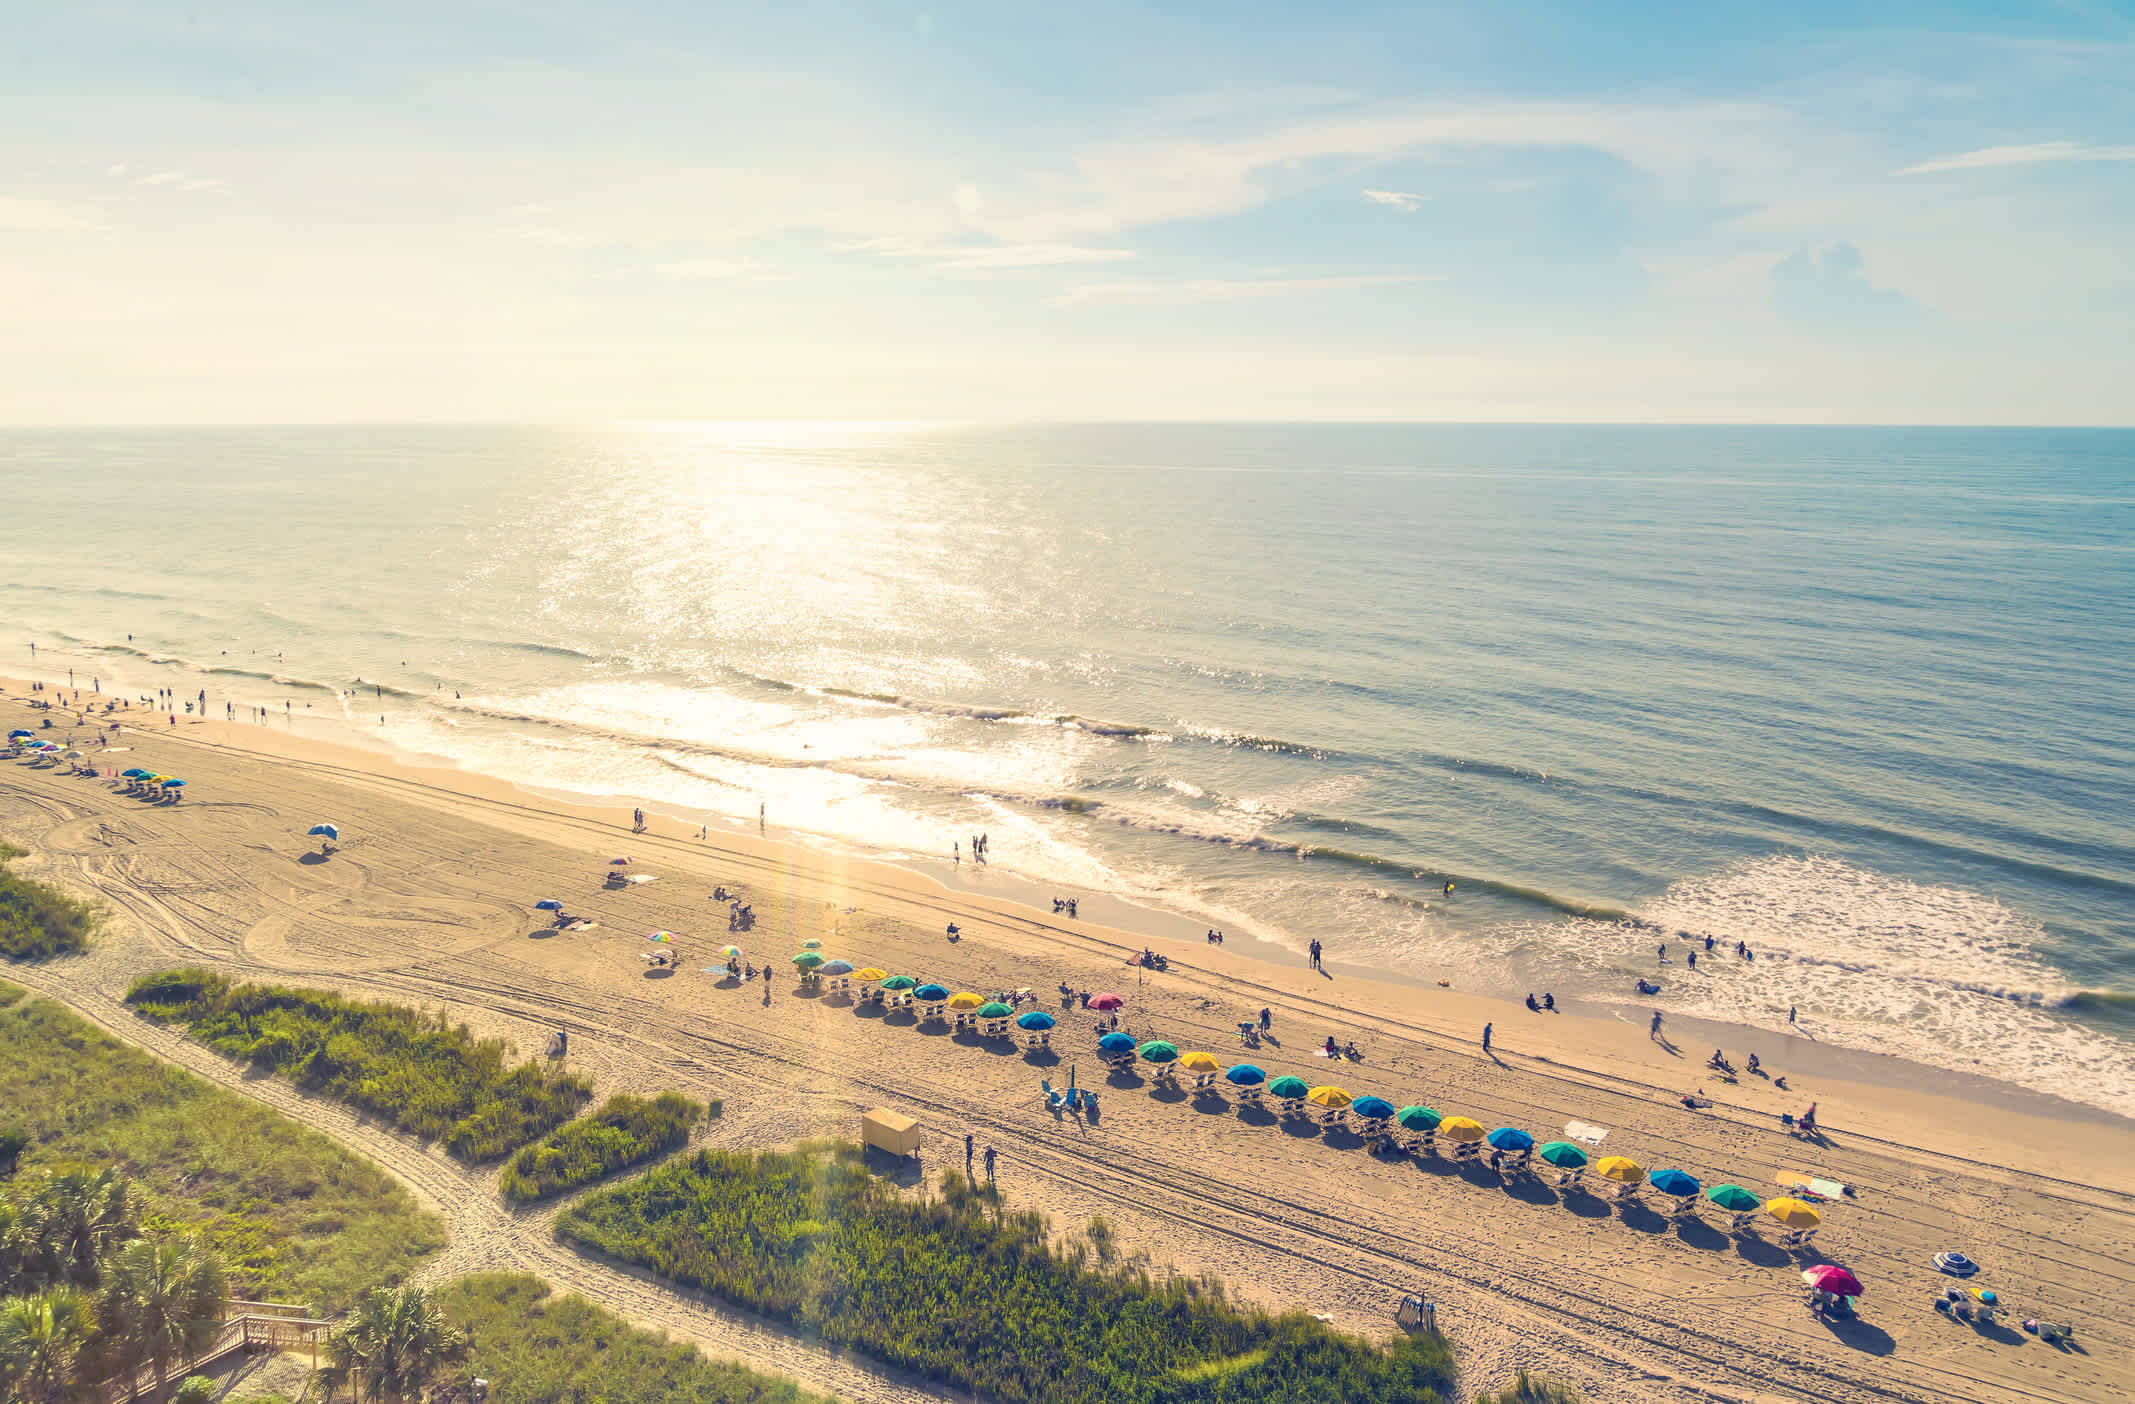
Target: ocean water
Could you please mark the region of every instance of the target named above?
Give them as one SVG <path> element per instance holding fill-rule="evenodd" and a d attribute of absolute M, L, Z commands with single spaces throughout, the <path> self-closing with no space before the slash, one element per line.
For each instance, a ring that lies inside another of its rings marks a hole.
<path fill-rule="evenodd" d="M 988 833 L 993 863 L 1069 892 L 1109 891 L 1347 962 L 1517 994 L 1542 989 L 1777 1028 L 1792 1007 L 1819 1038 L 1964 1070 L 2135 1114 L 2135 432 L 1391 426 L 755 426 L 8 431 L 0 434 L 0 670 L 139 694 L 159 686 L 275 711 L 276 724 L 456 762 L 558 792 L 633 796 L 673 813 L 771 821 L 867 853 L 936 864 L 972 832 Z M 1664 939 L 1674 947 L 1657 1001 L 1632 994 Z M 1679 933 L 1719 941 L 1693 975 Z"/>

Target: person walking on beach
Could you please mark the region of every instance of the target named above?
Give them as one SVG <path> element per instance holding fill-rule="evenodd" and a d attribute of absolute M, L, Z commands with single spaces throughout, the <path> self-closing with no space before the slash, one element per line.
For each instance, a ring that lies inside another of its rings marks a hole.
<path fill-rule="evenodd" d="M 1489 1053 L 1491 1046 L 1493 1024 L 1486 1022 L 1482 1032 L 1481 1045 L 1484 1052 Z"/>
<path fill-rule="evenodd" d="M 1655 1010 L 1652 1015 L 1649 1031 L 1649 1039 L 1656 1039 L 1660 1037 L 1663 1023 L 1663 1016 L 1661 1011 Z"/>
<path fill-rule="evenodd" d="M 633 815 L 634 829 L 641 831 L 645 828 L 645 822 L 644 811 L 640 808 L 634 808 Z"/>
<path fill-rule="evenodd" d="M 970 1173 L 972 1168 L 975 1143 L 975 1138 L 973 1134 L 967 1132 L 964 1138 L 964 1145 L 966 1156 L 967 1177 Z"/>
<path fill-rule="evenodd" d="M 1795 1024 L 1796 1020 L 1797 1007 L 1790 1004 L 1789 1017 L 1789 1021 L 1790 1025 Z"/>
<path fill-rule="evenodd" d="M 556 1036 L 558 1056 L 566 1056 L 568 1049 L 568 1035 L 566 1030 L 559 1028 L 556 1032 Z"/>
<path fill-rule="evenodd" d="M 1692 970 L 1696 970 L 1698 952 L 1694 948 L 1687 953 L 1688 966 Z"/>
<path fill-rule="evenodd" d="M 1704 949 L 1709 953 L 1713 948 L 1715 943 L 1715 939 L 1711 934 L 1707 934 L 1704 939 Z"/>
<path fill-rule="evenodd" d="M 997 1153 L 995 1148 L 990 1145 L 984 1150 L 984 1167 L 989 1183 L 993 1182 L 996 1178 L 995 1171 Z"/>
<path fill-rule="evenodd" d="M 1259 1027 L 1262 1033 L 1268 1033 L 1271 1028 L 1271 1010 L 1264 1006 L 1259 1015 Z"/>

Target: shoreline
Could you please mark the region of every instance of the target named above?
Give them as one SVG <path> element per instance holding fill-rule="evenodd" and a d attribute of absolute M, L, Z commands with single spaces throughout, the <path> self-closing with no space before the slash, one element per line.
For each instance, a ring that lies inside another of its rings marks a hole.
<path fill-rule="evenodd" d="M 995 920 L 1057 921 L 1089 941 L 1127 954 L 1154 945 L 1179 969 L 1322 1006 L 1330 1022 L 1368 1033 L 1372 1023 L 1421 1029 L 1452 1047 L 1477 1050 L 1481 1026 L 1492 1024 L 1495 1052 L 1638 1085 L 1671 1098 L 1694 1092 L 1711 1099 L 1718 1111 L 1766 1123 L 1815 1101 L 1825 1126 L 1886 1124 L 1896 1113 L 1911 1132 L 1885 1139 L 1916 1146 L 1966 1123 L 1965 1108 L 2052 1125 L 2081 1125 L 2135 1135 L 2135 1119 L 2000 1080 L 1750 1026 L 1668 1013 L 1664 1030 L 1680 1054 L 1666 1054 L 1615 1004 L 1596 1006 L 1563 997 L 1557 1017 L 1529 1013 L 1519 999 L 1442 987 L 1423 978 L 1330 960 L 1322 976 L 1285 948 L 1246 933 L 1210 947 L 1193 919 L 1103 894 L 1077 894 L 1084 915 L 1071 926 L 1041 906 L 1044 888 L 1034 880 L 977 866 L 863 854 L 801 830 L 758 834 L 730 816 L 680 816 L 648 808 L 645 832 L 632 832 L 630 796 L 594 798 L 553 793 L 474 770 L 256 724 L 189 717 L 161 732 L 135 724 L 124 708 L 115 713 L 124 744 L 174 742 L 261 761 L 324 767 L 342 778 L 377 779 L 530 815 L 569 819 L 612 837 L 619 853 L 634 843 L 660 843 L 715 856 L 725 847 L 796 871 L 876 874 L 887 889 L 919 886 L 939 903 L 958 903 Z M 1741 1066 L 1750 1050 L 1791 1084 L 1786 1092 L 1746 1075 L 1730 1086 L 1698 1054 L 1716 1045 Z M 2003 1163 L 1988 1147 L 2005 1139 L 1964 1137 L 1951 1150 L 1988 1163 Z M 25 681 L 0 677 L 1 702 L 22 704 Z M 1137 971 L 1123 964 L 1117 978 L 1123 987 Z"/>

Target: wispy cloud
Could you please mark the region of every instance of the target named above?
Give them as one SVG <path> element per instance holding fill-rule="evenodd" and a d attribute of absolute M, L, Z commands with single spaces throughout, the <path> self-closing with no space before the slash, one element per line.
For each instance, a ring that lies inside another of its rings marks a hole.
<path fill-rule="evenodd" d="M 143 178 L 141 183 L 146 185 L 155 186 L 175 184 L 185 179 L 184 173 L 179 170 L 166 170 L 151 174 Z"/>
<path fill-rule="evenodd" d="M 221 193 L 228 193 L 230 188 L 227 181 L 219 178 L 193 178 L 182 181 L 180 189 L 187 191 L 199 191 Z"/>
<path fill-rule="evenodd" d="M 1366 188 L 1361 193 L 1365 199 L 1378 204 L 1412 212 L 1418 208 L 1428 197 L 1420 194 Z"/>
<path fill-rule="evenodd" d="M 608 230 L 567 228 L 548 224 L 520 223 L 495 231 L 497 237 L 560 249 L 583 250 L 599 248 L 653 248 L 669 242 L 667 234 L 632 235 Z"/>
<path fill-rule="evenodd" d="M 654 265 L 654 272 L 663 277 L 680 280 L 754 280 L 764 276 L 763 266 L 754 259 L 727 260 L 702 258 L 675 261 Z"/>
<path fill-rule="evenodd" d="M 1046 301 L 1052 306 L 1095 303 L 1120 304 L 1185 303 L 1231 301 L 1441 281 L 1443 274 L 1370 274 L 1304 278 L 1159 280 L 1146 280 L 1085 284 Z"/>
<path fill-rule="evenodd" d="M 2032 144 L 1989 147 L 1951 156 L 1938 158 L 1900 169 L 1896 175 L 1910 175 L 2039 163 L 2135 161 L 2135 145 L 2117 146 L 2091 146 L 2069 141 L 2052 141 Z"/>
<path fill-rule="evenodd" d="M 126 176 L 129 168 L 126 163 L 120 162 L 107 167 L 107 175 L 114 178 Z"/>
<path fill-rule="evenodd" d="M 95 227 L 91 222 L 73 213 L 57 203 L 41 198 L 0 196 L 0 230 L 23 231 L 56 231 L 89 229 Z"/>
<path fill-rule="evenodd" d="M 888 256 L 929 260 L 933 267 L 945 269 L 990 269 L 1023 268 L 1131 260 L 1138 256 L 1134 250 L 1115 248 L 1096 248 L 1063 242 L 1039 242 L 987 245 L 942 245 L 891 237 L 845 242 L 835 246 L 839 252 L 862 252 Z"/>

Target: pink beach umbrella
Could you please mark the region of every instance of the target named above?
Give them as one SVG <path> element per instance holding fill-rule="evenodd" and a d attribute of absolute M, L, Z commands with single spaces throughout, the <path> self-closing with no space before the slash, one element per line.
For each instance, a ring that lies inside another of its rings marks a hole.
<path fill-rule="evenodd" d="M 1089 1003 L 1090 1008 L 1101 1011 L 1110 1011 L 1122 1008 L 1126 1002 L 1124 998 L 1116 993 L 1106 992 L 1094 996 Z"/>

